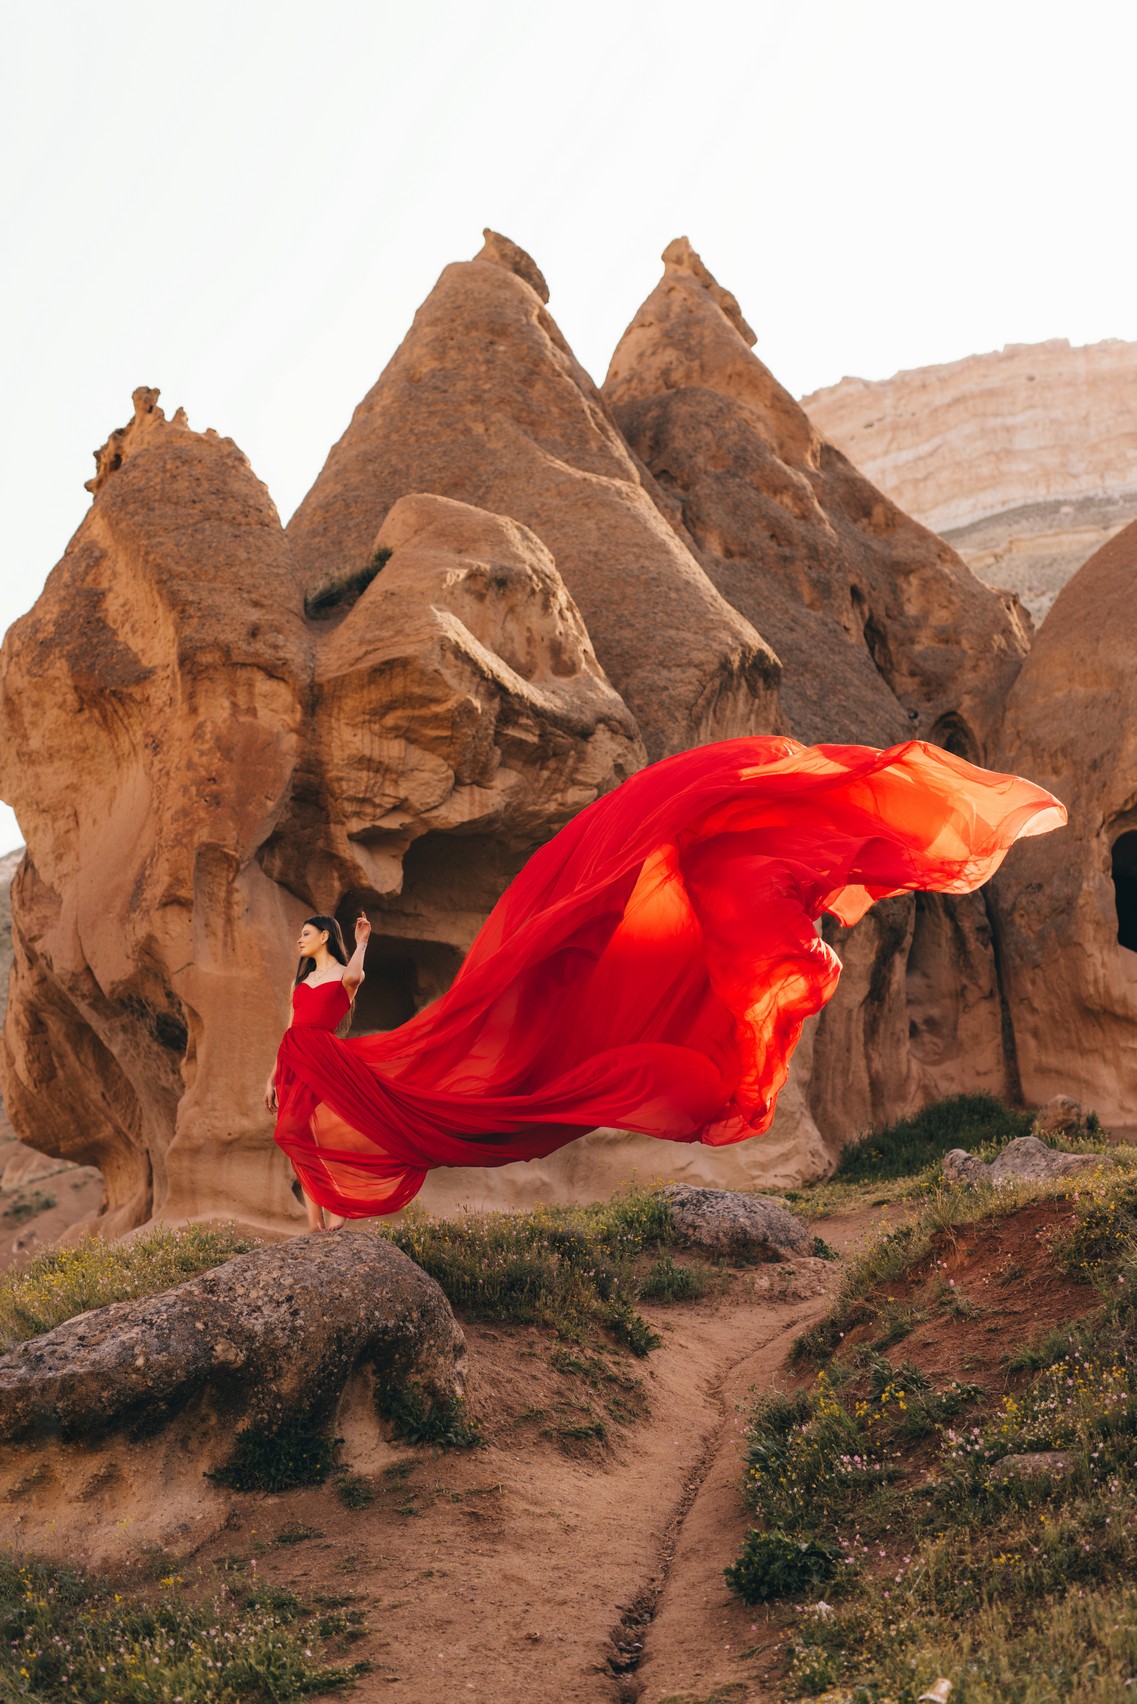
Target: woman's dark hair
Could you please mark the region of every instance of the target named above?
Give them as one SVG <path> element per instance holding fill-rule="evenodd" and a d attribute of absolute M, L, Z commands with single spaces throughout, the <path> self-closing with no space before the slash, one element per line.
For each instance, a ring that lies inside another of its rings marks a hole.
<path fill-rule="evenodd" d="M 328 931 L 327 949 L 330 955 L 340 963 L 346 966 L 348 962 L 348 957 L 340 926 L 335 918 L 327 915 L 317 915 L 306 918 L 300 927 L 311 926 L 318 931 Z M 315 961 L 313 957 L 302 956 L 299 960 L 293 987 L 297 985 L 308 976 L 315 966 Z"/>
<path fill-rule="evenodd" d="M 327 949 L 329 954 L 345 967 L 349 961 L 340 926 L 335 918 L 327 915 L 316 915 L 305 919 L 301 926 L 311 925 L 318 931 L 328 931 Z M 353 995 L 347 1012 L 334 1032 L 338 1037 L 345 1037 L 350 1031 L 354 1017 L 356 996 Z M 303 955 L 299 960 L 293 989 L 308 976 L 315 965 L 315 959 Z"/>

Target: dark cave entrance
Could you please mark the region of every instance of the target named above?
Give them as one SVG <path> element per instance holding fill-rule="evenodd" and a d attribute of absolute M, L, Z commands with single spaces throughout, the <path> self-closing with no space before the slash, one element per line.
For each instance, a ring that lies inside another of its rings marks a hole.
<path fill-rule="evenodd" d="M 381 915 L 373 901 L 368 907 L 374 925 L 364 961 L 365 979 L 358 991 L 350 1034 L 360 1035 L 395 1029 L 448 988 L 462 961 L 463 953 L 447 943 L 381 933 Z M 349 955 L 354 949 L 354 920 L 360 908 L 360 895 L 351 895 L 338 907 L 337 916 Z"/>
<path fill-rule="evenodd" d="M 1118 923 L 1117 940 L 1123 948 L 1137 952 L 1137 830 L 1128 830 L 1120 835 L 1112 845 L 1111 866 Z"/>

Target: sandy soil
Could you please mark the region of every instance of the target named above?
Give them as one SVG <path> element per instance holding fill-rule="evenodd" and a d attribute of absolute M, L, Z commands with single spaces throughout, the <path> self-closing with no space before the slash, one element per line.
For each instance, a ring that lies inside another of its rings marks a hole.
<path fill-rule="evenodd" d="M 293 1494 L 234 1498 L 229 1528 L 189 1564 L 207 1580 L 255 1573 L 311 1599 L 352 1596 L 370 1631 L 350 1652 L 375 1664 L 353 1697 L 436 1704 L 467 1696 L 500 1704 L 619 1704 L 694 1689 L 700 1699 L 723 1679 L 739 1684 L 738 1700 L 761 1697 L 744 1658 L 754 1616 L 729 1598 L 722 1575 L 746 1528 L 739 1494 L 742 1405 L 750 1388 L 776 1381 L 793 1336 L 824 1313 L 841 1267 L 811 1258 L 796 1265 L 734 1270 L 722 1293 L 698 1303 L 643 1309 L 665 1341 L 646 1361 L 615 1350 L 598 1359 L 563 1345 L 546 1331 L 466 1326 L 471 1358 L 470 1404 L 486 1426 L 487 1445 L 465 1453 L 384 1445 L 367 1460 L 347 1458 L 375 1492 L 372 1504 L 345 1509 L 334 1484 Z M 849 1242 L 872 1233 L 879 1212 L 825 1224 L 827 1240 Z M 600 1417 L 608 1430 L 602 1441 L 570 1436 Z"/>
<path fill-rule="evenodd" d="M 570 1455 L 542 1432 L 550 1418 L 580 1399 L 551 1368 L 556 1345 L 545 1333 L 519 1334 L 468 1328 L 473 1372 L 472 1402 L 483 1415 L 490 1407 L 488 1446 L 463 1454 L 398 1449 L 386 1466 L 409 1469 L 403 1478 L 375 1472 L 376 1502 L 360 1511 L 344 1510 L 333 1486 L 284 1496 L 241 1498 L 230 1529 L 199 1560 L 225 1568 L 225 1557 L 254 1555 L 259 1575 L 308 1597 L 359 1593 L 371 1632 L 351 1651 L 376 1665 L 354 1696 L 434 1704 L 468 1695 L 482 1700 L 582 1704 L 660 1695 L 653 1675 L 620 1672 L 640 1640 L 650 1649 L 655 1628 L 641 1629 L 638 1612 L 653 1602 L 668 1573 L 677 1541 L 696 1509 L 708 1538 L 699 1573 L 713 1584 L 713 1608 L 732 1615 L 721 1573 L 743 1529 L 737 1492 L 739 1424 L 727 1395 L 776 1368 L 795 1330 L 824 1311 L 824 1296 L 777 1301 L 755 1296 L 743 1275 L 728 1301 L 653 1312 L 666 1344 L 645 1362 L 615 1361 L 621 1372 L 643 1378 L 650 1416 L 611 1431 L 611 1442 Z M 297 1544 L 272 1541 L 298 1523 L 314 1536 Z M 707 1514 L 699 1507 L 713 1473 L 714 1508 Z"/>

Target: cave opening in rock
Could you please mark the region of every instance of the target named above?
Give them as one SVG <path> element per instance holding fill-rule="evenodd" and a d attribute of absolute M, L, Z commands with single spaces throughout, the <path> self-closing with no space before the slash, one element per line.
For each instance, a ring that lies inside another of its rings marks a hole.
<path fill-rule="evenodd" d="M 956 712 L 948 712 L 939 718 L 930 733 L 931 742 L 973 764 L 981 763 L 981 755 L 977 739 L 964 718 Z"/>
<path fill-rule="evenodd" d="M 1118 923 L 1117 938 L 1123 948 L 1137 953 L 1137 829 L 1121 833 L 1112 845 L 1111 866 Z"/>
<path fill-rule="evenodd" d="M 369 911 L 374 925 L 364 961 L 365 977 L 357 995 L 350 1034 L 362 1035 L 391 1030 L 408 1020 L 449 986 L 462 961 L 463 953 L 448 943 L 383 933 L 375 902 L 363 907 Z M 354 919 L 360 908 L 359 895 L 350 895 L 336 911 L 349 955 L 354 947 Z"/>

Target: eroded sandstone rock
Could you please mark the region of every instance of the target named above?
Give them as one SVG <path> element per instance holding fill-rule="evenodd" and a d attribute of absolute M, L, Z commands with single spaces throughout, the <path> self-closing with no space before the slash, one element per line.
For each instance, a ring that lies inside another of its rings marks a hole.
<path fill-rule="evenodd" d="M 1061 591 L 1011 694 L 996 755 L 998 767 L 1029 776 L 1055 793 L 1069 809 L 1069 824 L 1059 835 L 1021 843 L 994 881 L 991 893 L 1000 924 L 1005 982 L 1024 1096 L 1037 1105 L 1064 1094 L 1095 1110 L 1108 1129 L 1137 1124 L 1137 795 L 1137 673 L 1134 637 L 1134 589 L 1137 585 L 1137 521 L 1093 556 Z"/>
<path fill-rule="evenodd" d="M 223 1193 L 241 1203 L 234 1159 L 266 1138 L 249 1071 L 273 1057 L 295 905 L 264 873 L 256 858 L 286 800 L 300 747 L 310 652 L 297 581 L 273 502 L 232 440 L 165 419 L 152 390 L 135 392 L 135 417 L 100 461 L 93 505 L 33 609 L 10 629 L 0 655 L 0 788 L 24 824 L 29 848 L 12 887 L 15 965 L 2 1048 L 3 1091 L 16 1131 L 50 1153 L 99 1167 L 107 1182 L 110 1232 L 140 1223 L 171 1197 L 168 1154 L 181 1135 L 210 1172 L 199 1181 L 212 1204 Z M 262 1166 L 249 1194 L 271 1213 L 285 1210 L 287 1180 Z"/>
<path fill-rule="evenodd" d="M 792 733 L 809 743 L 825 740 L 886 744 L 921 735 L 977 758 L 1028 646 L 1025 631 L 1014 611 L 982 585 L 945 544 L 899 510 L 819 434 L 804 411 L 751 351 L 755 336 L 684 237 L 664 251 L 665 275 L 630 324 L 615 352 L 602 390 L 620 428 L 661 485 L 680 501 L 684 525 L 700 547 L 707 570 L 726 599 L 762 629 L 783 662 L 782 703 Z"/>
<path fill-rule="evenodd" d="M 137 392 L 135 419 L 100 456 L 93 507 L 32 611 L 12 628 L 0 653 L 0 791 L 16 805 L 29 842 L 13 888 L 15 971 L 0 1056 L 4 1092 L 17 1133 L 54 1155 L 101 1168 L 108 1196 L 98 1228 L 113 1234 L 145 1221 L 229 1213 L 261 1225 L 285 1226 L 299 1214 L 260 1094 L 286 1021 L 296 927 L 309 912 L 340 912 L 346 926 L 363 903 L 375 924 L 357 1021 L 372 1029 L 399 1023 L 448 984 L 475 931 L 529 851 L 645 759 L 633 718 L 600 669 L 583 623 L 544 544 L 517 522 L 441 498 L 416 496 L 394 506 L 377 544 L 385 564 L 366 584 L 341 575 L 314 619 L 306 618 L 302 584 L 270 497 L 232 441 L 163 418 L 152 391 Z"/>
<path fill-rule="evenodd" d="M 509 241 L 491 232 L 475 260 L 446 267 L 393 359 L 363 401 L 289 525 L 289 536 L 308 586 L 368 562 L 383 519 L 400 496 L 430 491 L 512 517 L 539 535 L 579 608 L 603 668 L 635 716 L 652 758 L 710 739 L 778 728 L 776 659 L 756 628 L 717 593 L 684 539 L 663 515 L 668 503 L 628 450 L 600 395 L 574 357 L 544 304 L 548 295 L 533 261 Z"/>
<path fill-rule="evenodd" d="M 975 761 L 985 762 L 1003 701 L 1028 649 L 1026 631 L 1016 609 L 983 586 L 945 544 L 903 514 L 831 445 L 753 352 L 754 334 L 685 238 L 664 250 L 665 275 L 629 325 L 612 359 L 603 390 L 618 424 L 661 486 L 681 503 L 683 521 L 719 591 L 770 638 L 784 666 L 779 698 L 793 734 L 804 741 L 859 742 L 885 746 L 912 737 L 925 737 Z M 1013 1070 L 1006 1056 L 1003 1012 L 985 896 L 953 900 L 931 895 L 887 901 L 849 933 L 826 921 L 823 932 L 845 965 L 838 991 L 817 1024 L 806 1097 L 815 1124 L 834 1149 L 853 1131 L 886 1122 L 937 1096 L 981 1088 L 999 1095 L 1014 1093 Z"/>

